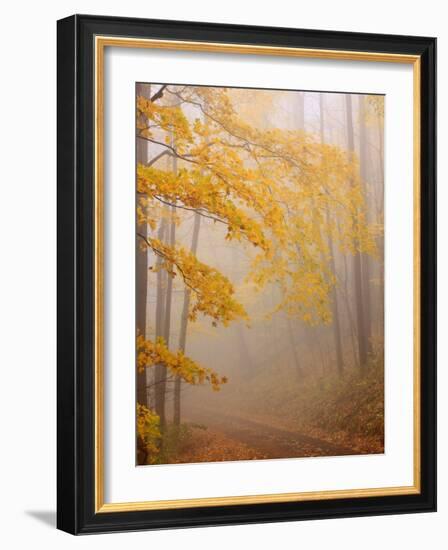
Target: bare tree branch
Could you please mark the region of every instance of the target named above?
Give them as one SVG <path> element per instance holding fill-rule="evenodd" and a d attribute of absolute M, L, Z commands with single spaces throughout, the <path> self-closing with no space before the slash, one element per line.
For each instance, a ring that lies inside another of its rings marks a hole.
<path fill-rule="evenodd" d="M 167 85 L 163 85 L 151 98 L 150 101 L 153 102 L 157 101 L 159 98 L 163 97 L 164 91 L 167 87 Z"/>
<path fill-rule="evenodd" d="M 205 213 L 203 209 L 198 209 L 192 208 L 182 205 L 176 203 L 176 204 L 173 203 L 165 200 L 159 197 L 160 196 L 153 195 L 155 199 L 166 205 L 197 213 L 198 214 L 204 217 L 223 224 L 228 225 L 228 222 L 219 218 L 213 216 Z"/>
<path fill-rule="evenodd" d="M 149 167 L 153 165 L 164 156 L 167 155 L 173 156 L 172 155 L 171 151 L 165 150 L 146 163 L 146 166 Z"/>
<path fill-rule="evenodd" d="M 195 288 L 188 282 L 188 278 L 185 273 L 179 265 L 178 263 L 174 262 L 170 259 L 160 250 L 153 245 L 145 236 L 140 233 L 137 233 L 137 236 L 141 238 L 145 242 L 148 247 L 152 249 L 154 253 L 165 260 L 171 264 L 174 264 L 181 274 L 184 282 L 187 287 L 197 294 L 200 292 Z"/>

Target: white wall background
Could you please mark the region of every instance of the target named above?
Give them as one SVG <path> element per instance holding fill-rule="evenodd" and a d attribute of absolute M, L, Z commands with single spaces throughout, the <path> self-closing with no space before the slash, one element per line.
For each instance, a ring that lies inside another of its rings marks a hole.
<path fill-rule="evenodd" d="M 426 546 L 435 550 L 446 548 L 448 513 L 448 440 L 447 436 L 448 400 L 443 396 L 448 389 L 447 352 L 443 344 L 448 326 L 443 314 L 448 308 L 447 284 L 441 284 L 439 294 L 439 513 L 247 526 L 108 535 L 75 538 L 55 530 L 55 342 L 56 320 L 55 310 L 56 190 L 56 19 L 75 13 L 82 13 L 340 30 L 435 36 L 439 38 L 439 170 L 439 281 L 448 280 L 448 258 L 444 236 L 448 234 L 448 218 L 443 211 L 448 205 L 446 150 L 448 146 L 447 123 L 448 69 L 448 36 L 443 3 L 436 0 L 416 1 L 377 0 L 373 3 L 350 0 L 307 2 L 273 0 L 209 2 L 200 0 L 157 2 L 130 0 L 68 0 L 57 3 L 16 0 L 6 3 L 2 11 L 0 111 L 1 160 L 0 165 L 0 243 L 1 382 L 0 387 L 0 541 L 5 548 L 39 547 L 54 548 L 121 548 L 125 545 L 166 549 L 177 548 L 296 548 L 368 549 L 389 548 L 417 549 Z"/>

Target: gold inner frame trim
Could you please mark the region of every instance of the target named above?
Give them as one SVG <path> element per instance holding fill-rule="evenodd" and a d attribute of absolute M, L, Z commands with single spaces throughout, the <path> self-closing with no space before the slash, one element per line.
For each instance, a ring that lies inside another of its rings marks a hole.
<path fill-rule="evenodd" d="M 421 398 L 420 375 L 421 362 L 420 349 L 420 276 L 421 262 L 420 239 L 420 195 L 421 191 L 420 170 L 420 125 L 421 109 L 420 86 L 421 81 L 420 56 L 384 53 L 267 46 L 190 41 L 126 38 L 110 36 L 96 36 L 94 45 L 95 65 L 95 276 L 95 357 L 94 361 L 95 375 L 95 423 L 94 427 L 95 447 L 95 492 L 94 503 L 95 513 L 104 513 L 232 505 L 307 501 L 417 494 L 421 493 L 421 433 L 420 416 Z M 414 202 L 413 223 L 414 254 L 413 277 L 414 315 L 413 416 L 413 456 L 414 460 L 413 485 L 375 488 L 235 496 L 155 501 L 104 503 L 104 341 L 103 311 L 104 303 L 104 104 L 104 52 L 106 47 L 157 49 L 214 53 L 228 53 L 357 61 L 413 64 L 413 198 Z"/>

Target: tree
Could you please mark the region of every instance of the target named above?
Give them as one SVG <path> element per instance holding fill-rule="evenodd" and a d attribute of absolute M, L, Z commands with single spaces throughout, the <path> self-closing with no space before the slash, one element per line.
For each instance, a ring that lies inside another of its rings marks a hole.
<path fill-rule="evenodd" d="M 296 127 L 301 130 L 305 130 L 305 92 L 298 92 L 297 95 L 297 108 L 296 112 L 297 122 Z"/>
<path fill-rule="evenodd" d="M 360 130 L 359 134 L 360 164 L 360 174 L 363 186 L 364 195 L 368 197 L 368 155 L 367 132 L 367 124 L 366 99 L 364 95 L 359 95 L 359 122 Z M 365 335 L 367 346 L 367 352 L 369 355 L 372 351 L 371 342 L 372 333 L 371 326 L 371 305 L 370 282 L 370 272 L 371 272 L 369 255 L 362 253 L 361 258 L 362 284 L 363 292 L 364 317 Z M 367 223 L 369 223 L 369 209 L 366 207 Z"/>
<path fill-rule="evenodd" d="M 333 326 L 336 355 L 336 361 L 337 369 L 340 374 L 343 372 L 344 368 L 342 349 L 341 334 L 339 308 L 339 303 L 336 286 L 334 285 L 331 292 L 332 296 L 333 314 Z M 324 115 L 324 94 L 319 94 L 320 126 L 320 139 L 323 144 L 325 141 L 325 137 L 324 130 L 325 126 Z M 330 267 L 333 274 L 336 276 L 335 253 L 331 232 L 328 236 L 329 257 Z M 329 213 L 327 210 L 327 224 L 329 224 Z"/>
<path fill-rule="evenodd" d="M 365 323 L 362 284 L 361 261 L 359 241 L 356 237 L 356 232 L 355 230 L 354 245 L 353 266 L 355 291 L 356 311 L 357 333 L 359 360 L 361 370 L 365 369 L 367 365 L 367 348 Z M 353 117 L 352 98 L 350 94 L 345 94 L 346 109 L 347 131 L 347 141 L 348 149 L 354 156 L 354 140 Z M 355 226 L 358 221 L 354 220 L 353 225 Z"/>
<path fill-rule="evenodd" d="M 275 303 L 267 315 L 279 313 L 311 325 L 330 322 L 335 314 L 333 289 L 336 282 L 329 244 L 329 237 L 342 254 L 372 253 L 374 243 L 365 222 L 365 205 L 358 167 L 352 148 L 348 154 L 342 148 L 325 143 L 307 132 L 253 126 L 242 117 L 233 101 L 234 95 L 224 88 L 162 85 L 150 98 L 139 96 L 137 100 L 137 139 L 151 144 L 152 158 L 137 166 L 137 189 L 139 200 L 139 222 L 149 228 L 146 235 L 138 231 L 139 243 L 146 248 L 153 264 L 150 270 L 156 277 L 155 340 L 141 336 L 139 343 L 139 369 L 155 368 L 155 407 L 163 431 L 165 420 L 165 398 L 167 381 L 174 380 L 175 394 L 180 395 L 180 380 L 190 383 L 210 382 L 216 390 L 224 381 L 218 375 L 185 356 L 187 323 L 202 318 L 208 320 L 212 327 L 226 326 L 239 321 L 250 322 L 247 311 L 238 298 L 232 281 L 217 268 L 202 261 L 198 249 L 199 228 L 202 222 L 223 227 L 223 240 L 245 248 L 249 263 L 246 279 L 256 290 L 271 289 Z M 170 349 L 171 301 L 173 281 L 185 288 L 180 325 L 178 351 Z M 192 213 L 194 218 L 193 238 L 189 249 L 175 240 L 176 226 L 184 224 Z M 180 420 L 180 404 L 174 414 L 175 424 Z M 172 162 L 164 167 L 163 160 Z"/>
<path fill-rule="evenodd" d="M 187 285 L 184 290 L 183 305 L 181 317 L 181 322 L 179 338 L 179 348 L 184 354 L 186 349 L 186 343 L 187 331 L 191 297 L 191 290 Z M 178 375 L 175 380 L 174 395 L 174 409 L 173 422 L 176 426 L 180 426 L 181 414 L 181 390 L 182 378 Z M 201 219 L 201 216 L 196 212 L 194 215 L 194 221 L 192 241 L 190 250 L 191 254 L 195 256 L 197 252 Z"/>
<path fill-rule="evenodd" d="M 147 286 L 148 282 L 147 248 L 142 246 L 137 240 L 136 245 L 136 320 L 137 334 L 146 335 Z M 148 405 L 146 385 L 147 386 L 146 371 L 137 374 L 137 402 L 144 406 Z M 142 140 L 137 139 L 136 149 L 137 163 L 145 165 L 148 159 L 148 143 Z M 146 84 L 138 83 L 136 87 L 136 92 L 138 97 L 151 98 L 151 84 Z M 137 231 L 146 238 L 147 234 L 147 226 L 145 221 L 140 218 L 140 223 L 137 224 Z M 140 124 L 147 124 L 147 120 L 143 113 L 137 113 L 140 120 Z M 139 206 L 144 211 L 145 205 L 143 202 Z"/>

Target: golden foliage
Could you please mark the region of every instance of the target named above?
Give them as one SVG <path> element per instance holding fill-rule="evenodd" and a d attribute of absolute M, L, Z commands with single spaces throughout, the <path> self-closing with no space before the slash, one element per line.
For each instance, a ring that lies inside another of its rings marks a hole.
<path fill-rule="evenodd" d="M 139 403 L 137 403 L 137 447 L 140 454 L 141 454 L 139 463 L 152 464 L 156 462 L 159 452 L 159 443 L 161 439 L 160 424 L 160 418 L 154 411 Z"/>
<path fill-rule="evenodd" d="M 336 146 L 322 143 L 310 134 L 273 128 L 261 129 L 242 120 L 233 104 L 240 94 L 223 88 L 167 86 L 164 93 L 178 105 L 157 105 L 144 98 L 138 98 L 138 115 L 144 114 L 148 121 L 146 127 L 139 126 L 140 134 L 157 144 L 169 143 L 164 152 L 178 161 L 177 172 L 162 167 L 161 160 L 137 167 L 137 188 L 139 195 L 139 221 L 146 221 L 153 231 L 156 227 L 155 204 L 174 205 L 178 211 L 193 211 L 227 227 L 226 239 L 245 242 L 254 246 L 257 252 L 248 275 L 260 288 L 273 283 L 281 289 L 282 297 L 275 309 L 283 309 L 309 323 L 327 322 L 331 320 L 330 293 L 335 280 L 329 269 L 328 238 L 345 254 L 365 253 L 376 255 L 376 238 L 380 229 L 367 225 L 365 204 L 357 160 L 349 153 Z M 161 264 L 164 269 L 183 273 L 185 284 L 195 290 L 197 299 L 192 305 L 190 319 L 195 320 L 199 312 L 225 324 L 245 316 L 244 308 L 235 301 L 232 285 L 216 269 L 206 266 L 180 248 L 171 248 L 153 238 L 146 243 L 167 260 Z M 172 135 L 171 141 L 160 137 Z M 198 115 L 193 121 L 191 112 Z"/>
<path fill-rule="evenodd" d="M 152 128 L 157 128 L 176 134 L 176 144 L 181 148 L 192 140 L 189 123 L 181 108 L 177 106 L 161 106 L 144 97 L 137 97 L 137 128 L 141 137 L 147 138 L 151 138 L 153 134 Z M 144 117 L 150 122 L 149 126 L 141 121 Z M 165 143 L 169 144 L 169 140 L 165 140 Z"/>
<path fill-rule="evenodd" d="M 231 282 L 216 269 L 199 261 L 195 255 L 180 246 L 170 246 L 158 239 L 149 237 L 145 241 L 162 260 L 154 270 L 165 269 L 171 277 L 176 276 L 176 272 L 180 273 L 185 284 L 192 292 L 192 303 L 189 313 L 189 320 L 194 321 L 199 313 L 209 316 L 216 322 L 220 322 L 226 327 L 230 322 L 239 318 L 246 318 L 247 315 L 242 305 L 233 298 L 235 291 Z"/>
<path fill-rule="evenodd" d="M 150 143 L 151 160 L 137 165 L 137 223 L 149 229 L 140 235 L 140 246 L 150 249 L 156 260 L 149 270 L 158 276 L 158 292 L 168 280 L 172 292 L 172 278 L 184 287 L 186 297 L 182 319 L 200 324 L 208 318 L 213 326 L 252 321 L 242 303 L 249 309 L 261 291 L 268 289 L 275 304 L 266 312 L 266 301 L 255 313 L 261 319 L 280 311 L 309 325 L 332 322 L 333 289 L 337 282 L 332 254 L 354 255 L 360 253 L 377 256 L 377 239 L 382 234 L 382 226 L 368 223 L 365 192 L 367 187 L 361 180 L 359 163 L 354 153 L 321 141 L 320 137 L 309 133 L 272 127 L 264 114 L 272 105 L 272 95 L 268 92 L 261 94 L 259 103 L 252 100 L 254 92 L 221 88 L 163 85 L 152 99 L 137 97 L 137 137 Z M 234 283 L 216 267 L 205 263 L 197 252 L 188 250 L 170 237 L 193 214 L 207 220 L 208 226 L 225 228 L 219 235 L 245 251 L 245 273 Z M 168 348 L 168 338 L 145 339 L 141 334 L 137 338 L 137 369 L 140 374 L 161 364 L 166 370 L 165 382 L 177 378 L 191 385 L 207 384 L 217 392 L 228 380 L 189 357 L 182 351 Z M 312 411 L 325 407 L 329 412 L 327 421 L 337 432 L 349 416 L 359 409 L 369 428 L 373 449 L 382 445 L 382 433 L 378 426 L 382 419 L 381 384 L 375 390 L 376 411 L 367 410 L 360 398 L 366 387 L 353 378 L 343 378 L 338 396 L 344 402 L 344 417 L 333 414 L 337 407 L 322 390 L 313 393 L 315 403 L 303 417 L 309 419 L 313 430 L 324 429 L 312 419 Z M 160 453 L 166 452 L 166 427 L 163 419 L 163 445 L 159 415 L 138 403 L 137 408 L 138 448 L 143 457 L 138 463 L 154 463 L 164 460 Z M 205 460 L 263 458 L 251 450 L 219 435 L 202 433 L 198 435 L 201 451 L 185 449 L 181 457 L 196 461 Z M 383 120 L 385 99 L 375 95 L 366 101 L 365 122 Z M 269 400 L 273 389 L 269 386 L 264 406 Z M 282 414 L 282 405 L 275 401 L 275 408 Z M 298 395 L 297 387 L 290 388 Z"/>
<path fill-rule="evenodd" d="M 166 85 L 156 100 L 137 97 L 137 136 L 151 144 L 152 160 L 137 165 L 137 221 L 148 226 L 149 234 L 140 236 L 140 245 L 150 249 L 158 259 L 151 268 L 152 274 L 163 270 L 170 277 L 181 281 L 190 294 L 187 313 L 189 321 L 200 321 L 202 317 L 209 318 L 214 326 L 250 319 L 232 282 L 218 269 L 201 261 L 197 254 L 162 236 L 168 221 L 176 226 L 192 213 L 225 228 L 224 239 L 243 245 L 247 251 L 248 265 L 242 284 L 257 293 L 268 287 L 276 287 L 273 295 L 277 301 L 266 315 L 281 311 L 310 325 L 332 322 L 332 290 L 337 283 L 330 250 L 352 255 L 362 252 L 373 256 L 377 254 L 376 241 L 383 228 L 367 223 L 366 198 L 356 155 L 335 145 L 322 143 L 318 137 L 305 132 L 280 129 L 262 123 L 263 115 L 251 102 L 237 108 L 242 92 L 219 88 Z M 171 351 L 162 337 L 154 341 L 137 336 L 137 367 L 140 373 L 156 365 L 164 365 L 169 374 L 193 385 L 208 383 L 215 391 L 227 380 L 185 355 L 182 350 Z M 382 100 L 373 98 L 368 112 L 381 116 Z M 263 108 L 269 108 L 270 96 L 264 95 Z"/>
<path fill-rule="evenodd" d="M 209 383 L 214 391 L 219 391 L 221 385 L 227 383 L 227 378 L 218 376 L 212 369 L 203 367 L 188 357 L 180 350 L 173 352 L 168 349 L 163 338 L 159 338 L 154 342 L 150 340 L 145 340 L 140 334 L 137 338 L 137 368 L 139 372 L 143 372 L 146 368 L 154 366 L 158 364 L 163 364 L 172 375 L 179 377 L 186 382 L 193 385 Z"/>
<path fill-rule="evenodd" d="M 244 237 L 255 246 L 269 247 L 260 224 L 251 218 L 233 199 L 233 195 L 238 195 L 236 190 L 231 190 L 225 182 L 213 179 L 212 175 L 204 175 L 201 170 L 181 168 L 177 174 L 163 170 L 139 164 L 137 168 L 137 188 L 138 192 L 168 205 L 177 205 L 181 208 L 198 212 L 205 217 L 227 225 L 227 238 L 240 240 Z M 248 193 L 247 201 L 251 200 Z"/>
<path fill-rule="evenodd" d="M 367 116 L 367 120 L 370 122 L 371 119 L 375 117 L 377 122 L 383 123 L 382 122 L 384 119 L 384 96 L 380 95 L 370 95 L 367 99 L 368 110 L 366 114 Z"/>

